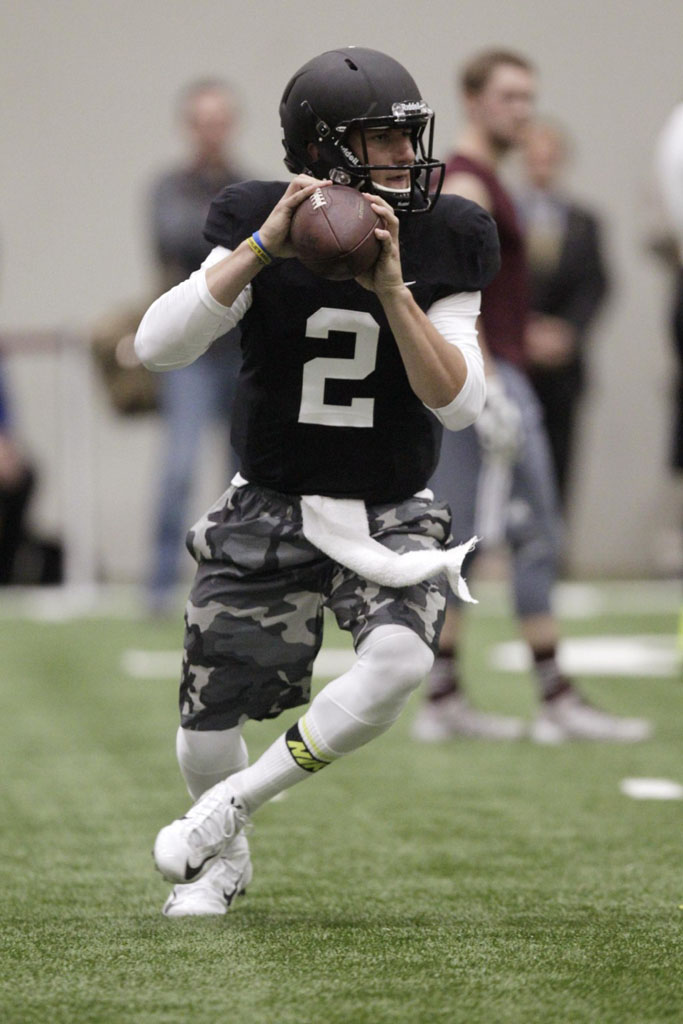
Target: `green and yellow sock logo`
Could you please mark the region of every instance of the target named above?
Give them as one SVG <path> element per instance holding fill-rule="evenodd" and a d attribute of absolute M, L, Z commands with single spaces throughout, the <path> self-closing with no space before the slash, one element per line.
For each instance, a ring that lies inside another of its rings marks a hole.
<path fill-rule="evenodd" d="M 331 762 L 313 754 L 305 742 L 300 732 L 298 723 L 296 723 L 286 732 L 285 739 L 287 747 L 296 764 L 305 771 L 313 773 L 318 771 Z"/>

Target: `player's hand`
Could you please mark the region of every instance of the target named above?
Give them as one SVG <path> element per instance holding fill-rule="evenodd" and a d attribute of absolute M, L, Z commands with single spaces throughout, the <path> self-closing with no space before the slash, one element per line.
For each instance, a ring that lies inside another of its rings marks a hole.
<path fill-rule="evenodd" d="M 309 175 L 300 174 L 291 181 L 282 197 L 273 209 L 259 230 L 259 234 L 263 244 L 269 254 L 278 258 L 291 258 L 295 254 L 289 239 L 289 234 L 293 215 L 298 206 L 308 198 L 317 188 L 331 184 L 329 179 L 322 180 L 313 178 Z"/>
<path fill-rule="evenodd" d="M 376 293 L 381 300 L 383 294 L 405 287 L 401 268 L 399 244 L 399 221 L 394 209 L 382 198 L 370 193 L 362 193 L 371 203 L 373 209 L 382 220 L 382 227 L 375 229 L 375 233 L 382 247 L 377 260 L 370 270 L 356 277 L 356 281 L 365 288 Z"/>
<path fill-rule="evenodd" d="M 487 377 L 487 396 L 484 408 L 474 425 L 482 451 L 485 456 L 496 457 L 512 463 L 518 455 L 522 441 L 521 412 L 517 405 L 507 396 L 499 379 L 495 377 Z"/>
<path fill-rule="evenodd" d="M 576 355 L 576 333 L 572 324 L 558 317 L 536 314 L 528 322 L 525 334 L 525 352 L 530 363 L 538 368 L 547 369 L 559 368 L 568 365 Z"/>

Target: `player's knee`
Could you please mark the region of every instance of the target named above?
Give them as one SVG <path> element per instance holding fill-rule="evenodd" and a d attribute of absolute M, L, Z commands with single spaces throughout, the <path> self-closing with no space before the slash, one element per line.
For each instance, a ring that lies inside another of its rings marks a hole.
<path fill-rule="evenodd" d="M 206 731 L 190 730 L 179 727 L 176 736 L 176 754 L 181 767 L 199 774 L 217 773 L 224 775 L 241 767 L 246 755 L 246 747 L 241 734 L 241 727 L 218 731 Z"/>
<path fill-rule="evenodd" d="M 535 614 L 548 610 L 551 600 L 551 593 L 558 574 L 558 565 L 557 552 L 552 544 L 539 538 L 537 542 L 525 545 L 515 551 L 513 559 L 513 585 L 516 614 L 526 615 Z"/>
<path fill-rule="evenodd" d="M 373 631 L 359 649 L 359 656 L 365 662 L 373 677 L 386 693 L 387 689 L 396 694 L 403 694 L 407 696 L 418 687 L 431 668 L 434 660 L 434 655 L 425 642 L 409 628 L 401 626 L 381 626 Z"/>
<path fill-rule="evenodd" d="M 562 545 L 562 530 L 560 520 L 552 515 L 539 515 L 527 502 L 517 501 L 512 508 L 507 531 L 507 535 L 515 563 L 530 567 L 549 565 L 554 567 L 559 559 Z"/>

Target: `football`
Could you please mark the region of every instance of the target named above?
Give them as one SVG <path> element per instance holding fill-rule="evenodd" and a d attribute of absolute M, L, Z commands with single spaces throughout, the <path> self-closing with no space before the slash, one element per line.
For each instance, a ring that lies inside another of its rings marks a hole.
<path fill-rule="evenodd" d="M 298 260 L 313 273 L 331 280 L 349 280 L 371 268 L 380 253 L 381 244 L 375 235 L 375 228 L 382 226 L 382 221 L 362 194 L 349 186 L 331 185 L 316 189 L 296 210 L 292 218 L 290 237 Z"/>

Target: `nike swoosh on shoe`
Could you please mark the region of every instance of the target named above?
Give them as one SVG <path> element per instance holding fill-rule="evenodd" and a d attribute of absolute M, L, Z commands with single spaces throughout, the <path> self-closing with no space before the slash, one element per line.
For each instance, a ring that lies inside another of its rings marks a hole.
<path fill-rule="evenodd" d="M 199 866 L 193 867 L 186 861 L 185 874 L 185 878 L 188 882 L 193 880 L 199 873 L 207 862 L 217 857 L 217 854 L 210 854 L 200 862 Z"/>
<path fill-rule="evenodd" d="M 223 890 L 223 896 L 226 902 L 227 907 L 230 907 L 234 898 L 238 895 L 244 894 L 245 890 L 240 888 L 239 884 L 234 887 L 232 891 Z"/>

